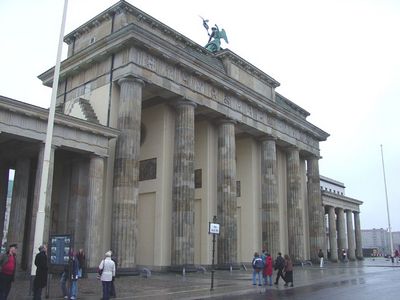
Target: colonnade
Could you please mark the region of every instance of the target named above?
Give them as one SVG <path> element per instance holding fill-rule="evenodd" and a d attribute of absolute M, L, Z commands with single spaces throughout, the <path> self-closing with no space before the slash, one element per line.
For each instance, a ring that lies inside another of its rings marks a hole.
<path fill-rule="evenodd" d="M 329 241 L 329 248 L 330 260 L 335 262 L 341 260 L 343 249 L 346 253 L 346 255 L 349 260 L 363 259 L 361 239 L 361 232 L 359 211 L 354 211 L 350 209 L 345 209 L 341 207 L 336 207 L 329 205 L 325 205 L 328 215 Z"/>

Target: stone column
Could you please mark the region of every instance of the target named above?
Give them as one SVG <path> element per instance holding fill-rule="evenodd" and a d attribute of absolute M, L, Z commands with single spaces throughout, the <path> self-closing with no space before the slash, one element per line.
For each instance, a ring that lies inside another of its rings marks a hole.
<path fill-rule="evenodd" d="M 218 133 L 218 159 L 217 182 L 217 222 L 220 223 L 220 234 L 218 238 L 218 264 L 220 268 L 227 268 L 237 265 L 237 215 L 236 180 L 236 162 L 235 155 L 236 151 L 235 140 L 235 123 L 230 120 L 224 120 L 219 124 Z"/>
<path fill-rule="evenodd" d="M 31 266 L 33 258 L 32 256 L 34 244 L 35 229 L 36 225 L 37 214 L 39 206 L 40 190 L 41 181 L 42 177 L 42 173 L 44 154 L 45 144 L 42 143 L 39 148 L 36 171 L 35 176 L 35 182 L 33 198 L 32 211 L 33 212 L 30 223 L 30 228 L 29 232 L 30 236 L 29 249 L 27 253 L 29 254 L 28 259 L 28 266 Z M 49 237 L 50 231 L 50 224 L 51 200 L 53 180 L 54 162 L 54 155 L 55 147 L 51 146 L 50 159 L 48 173 L 48 181 L 46 193 L 45 214 L 45 221 L 43 235 L 43 241 L 40 243 L 47 242 Z"/>
<path fill-rule="evenodd" d="M 320 185 L 320 180 L 318 158 L 314 157 L 307 160 L 307 172 L 308 180 L 307 184 L 308 200 L 309 229 L 310 247 L 310 257 L 312 261 L 316 263 L 320 261 L 318 255 L 319 249 L 323 249 L 322 250 L 326 258 L 327 257 L 325 241 L 324 218 L 324 208 L 322 204 Z"/>
<path fill-rule="evenodd" d="M 104 177 L 104 158 L 93 154 L 90 158 L 89 169 L 89 175 L 88 179 L 89 183 L 87 208 L 86 231 L 85 250 L 86 254 L 86 267 L 93 268 L 97 267 L 101 258 L 103 257 L 103 253 L 101 245 L 103 238 L 103 221 L 102 211 L 104 199 L 103 195 Z"/>
<path fill-rule="evenodd" d="M 275 257 L 280 250 L 280 246 L 279 239 L 280 235 L 279 212 L 279 203 L 277 191 L 277 169 L 276 146 L 276 138 L 268 137 L 261 141 L 261 177 L 262 199 L 262 242 L 272 256 Z"/>
<path fill-rule="evenodd" d="M 347 231 L 348 251 L 347 255 L 349 260 L 354 261 L 356 257 L 355 254 L 355 244 L 354 235 L 353 224 L 352 220 L 353 214 L 351 210 L 346 210 L 346 217 Z"/>
<path fill-rule="evenodd" d="M 82 158 L 75 160 L 72 164 L 71 175 L 71 186 L 68 213 L 68 230 L 74 234 L 74 247 L 76 251 L 82 248 L 83 249 L 86 242 L 86 234 L 85 227 L 87 224 L 87 208 L 89 185 L 88 186 L 89 168 L 89 163 L 87 159 L 82 157 Z"/>
<path fill-rule="evenodd" d="M 172 213 L 172 230 L 171 253 L 171 267 L 176 268 L 194 266 L 194 210 L 194 197 L 195 193 L 194 180 L 194 113 L 196 104 L 189 101 L 179 101 L 176 107 L 175 136 L 173 179 L 173 185 L 172 202 L 173 206 Z"/>
<path fill-rule="evenodd" d="M 331 206 L 328 206 L 329 234 L 330 254 L 330 259 L 333 263 L 338 261 L 338 250 L 337 237 L 335 212 L 335 208 Z"/>
<path fill-rule="evenodd" d="M 9 169 L 6 165 L 4 161 L 0 161 L 0 243 L 2 243 L 4 227 L 5 218 L 7 201 L 8 190 L 9 174 Z"/>
<path fill-rule="evenodd" d="M 287 158 L 287 209 L 288 231 L 289 254 L 293 261 L 297 262 L 303 260 L 304 260 L 304 247 L 303 242 L 304 238 L 303 219 L 303 215 L 300 202 L 301 196 L 301 184 L 300 167 L 299 150 L 293 147 L 288 149 Z"/>
<path fill-rule="evenodd" d="M 116 143 L 114 172 L 112 232 L 112 249 L 115 251 L 119 261 L 119 268 L 136 268 L 137 219 L 137 206 L 139 194 L 138 186 L 139 184 L 139 165 L 140 143 L 141 117 L 142 88 L 145 83 L 137 78 L 128 77 L 118 80 L 120 87 L 120 99 L 118 117 L 118 128 L 121 132 Z"/>
<path fill-rule="evenodd" d="M 338 247 L 339 255 L 340 257 L 343 249 L 345 249 L 347 252 L 346 247 L 346 238 L 345 221 L 344 212 L 343 208 L 337 208 L 337 222 L 338 242 Z"/>
<path fill-rule="evenodd" d="M 360 218 L 359 214 L 361 213 L 355 211 L 354 213 L 354 217 L 355 235 L 355 244 L 356 258 L 360 260 L 364 259 L 363 258 L 362 245 L 361 228 L 360 223 Z"/>
<path fill-rule="evenodd" d="M 18 245 L 18 249 L 19 253 L 26 253 L 26 244 L 24 243 L 26 211 L 27 207 L 29 185 L 30 163 L 31 165 L 30 159 L 26 158 L 21 158 L 17 160 L 16 164 L 14 182 L 9 220 L 9 226 L 7 238 L 7 243 L 10 244 L 15 243 Z M 23 260 L 20 255 L 18 262 L 20 268 Z"/>

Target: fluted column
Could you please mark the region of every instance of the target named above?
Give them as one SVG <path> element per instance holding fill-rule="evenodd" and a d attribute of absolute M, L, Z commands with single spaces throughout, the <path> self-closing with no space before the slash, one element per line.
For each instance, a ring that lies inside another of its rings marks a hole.
<path fill-rule="evenodd" d="M 340 254 L 344 248 L 345 251 L 346 249 L 346 232 L 344 212 L 343 208 L 337 208 L 337 222 L 338 242 L 338 250 Z"/>
<path fill-rule="evenodd" d="M 324 208 L 322 204 L 320 185 L 320 180 L 318 158 L 314 157 L 307 160 L 307 173 L 308 179 L 307 183 L 308 201 L 309 228 L 310 250 L 310 257 L 312 261 L 317 262 L 319 261 L 318 253 L 320 248 L 324 253 L 326 258 L 325 232 L 324 227 Z"/>
<path fill-rule="evenodd" d="M 328 209 L 328 213 L 329 219 L 328 217 L 329 225 L 329 234 L 330 254 L 330 260 L 334 262 L 338 262 L 338 251 L 337 236 L 336 223 L 336 219 L 335 208 L 329 205 Z"/>
<path fill-rule="evenodd" d="M 9 169 L 6 165 L 4 161 L 0 161 L 0 242 L 1 244 L 3 238 L 4 224 L 6 211 L 7 199 L 8 190 L 9 174 Z"/>
<path fill-rule="evenodd" d="M 179 101 L 176 107 L 175 138 L 173 180 L 173 184 L 172 205 L 173 203 L 172 218 L 171 265 L 176 267 L 181 266 L 194 265 L 194 195 L 195 191 L 194 182 L 194 115 L 196 104 L 189 101 Z"/>
<path fill-rule="evenodd" d="M 356 257 L 355 254 L 355 239 L 354 241 L 355 236 L 354 235 L 353 224 L 352 217 L 353 219 L 353 214 L 351 210 L 346 210 L 346 217 L 347 231 L 348 251 L 348 259 L 354 261 Z"/>
<path fill-rule="evenodd" d="M 90 157 L 88 182 L 89 181 L 88 195 L 87 212 L 86 239 L 85 243 L 86 261 L 87 267 L 93 268 L 98 266 L 99 261 L 103 256 L 103 250 L 101 246 L 103 235 L 102 225 L 103 225 L 102 211 L 104 196 L 103 198 L 104 164 L 104 158 L 99 156 L 94 155 Z"/>
<path fill-rule="evenodd" d="M 262 198 L 262 243 L 267 246 L 268 251 L 274 256 L 281 251 L 279 240 L 280 235 L 279 212 L 279 204 L 277 192 L 277 169 L 276 146 L 276 138 L 268 137 L 261 141 L 261 176 Z"/>
<path fill-rule="evenodd" d="M 26 158 L 21 158 L 17 160 L 16 164 L 14 182 L 9 220 L 9 225 L 7 239 L 8 244 L 17 243 L 20 254 L 26 253 L 26 250 L 24 242 L 25 224 L 28 196 L 29 183 L 30 167 L 30 159 Z M 22 262 L 22 258 L 18 262 L 21 267 Z"/>
<path fill-rule="evenodd" d="M 360 260 L 362 260 L 363 259 L 362 244 L 361 230 L 360 221 L 360 217 L 359 212 L 354 212 L 354 217 L 355 235 L 355 244 L 356 258 Z"/>
<path fill-rule="evenodd" d="M 33 212 L 30 223 L 30 229 L 29 231 L 30 241 L 28 245 L 29 248 L 27 253 L 33 253 L 35 230 L 38 208 L 39 208 L 40 192 L 40 188 L 42 176 L 43 163 L 44 155 L 45 144 L 43 143 L 39 146 L 38 160 L 35 177 L 35 182 L 33 198 L 32 212 Z M 55 146 L 52 146 L 50 152 L 50 159 L 48 171 L 48 179 L 46 192 L 45 209 L 45 221 L 43 235 L 44 240 L 40 243 L 47 241 L 50 231 L 50 222 L 51 200 L 53 182 L 54 164 L 54 160 Z M 28 255 L 28 266 L 30 266 L 33 258 L 32 255 Z"/>
<path fill-rule="evenodd" d="M 136 264 L 137 220 L 137 205 L 139 194 L 138 186 L 139 176 L 140 133 L 141 125 L 141 110 L 143 81 L 129 76 L 118 81 L 120 88 L 120 99 L 118 117 L 118 128 L 121 132 L 117 140 L 116 145 L 114 171 L 113 205 L 112 248 L 115 251 L 119 261 L 119 268 L 134 268 Z"/>
<path fill-rule="evenodd" d="M 303 215 L 300 202 L 301 196 L 301 186 L 300 165 L 299 150 L 293 147 L 288 150 L 287 159 L 287 209 L 288 231 L 289 253 L 293 261 L 299 261 L 304 259 L 304 246 L 303 241 L 304 237 L 303 220 Z"/>
<path fill-rule="evenodd" d="M 218 134 L 218 159 L 217 182 L 217 190 L 218 194 L 217 205 L 217 220 L 220 225 L 220 234 L 218 240 L 218 265 L 222 268 L 237 264 L 237 209 L 236 186 L 236 164 L 235 155 L 236 151 L 235 142 L 235 126 L 232 121 L 226 120 L 219 123 Z"/>

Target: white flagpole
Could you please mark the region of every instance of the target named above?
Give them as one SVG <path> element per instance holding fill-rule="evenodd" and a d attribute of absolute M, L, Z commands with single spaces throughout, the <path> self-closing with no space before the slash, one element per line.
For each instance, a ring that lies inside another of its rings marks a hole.
<path fill-rule="evenodd" d="M 394 257 L 393 246 L 393 240 L 392 235 L 390 218 L 389 209 L 388 197 L 387 190 L 386 180 L 384 163 L 383 148 L 382 144 L 380 145 L 381 149 L 381 154 L 382 160 L 383 174 L 385 191 L 386 201 L 387 210 L 388 224 L 389 230 L 390 248 L 390 254 L 393 258 Z"/>
<path fill-rule="evenodd" d="M 39 195 L 39 201 L 35 227 L 34 242 L 32 257 L 31 275 L 35 277 L 36 267 L 34 263 L 35 257 L 37 250 L 44 240 L 45 211 L 47 195 L 48 180 L 51 150 L 53 132 L 55 111 L 56 102 L 60 67 L 61 58 L 66 17 L 68 2 L 68 0 L 64 0 L 64 5 L 62 21 L 61 25 L 57 55 L 52 88 L 51 102 L 49 110 L 49 114 L 47 128 L 43 162 Z"/>

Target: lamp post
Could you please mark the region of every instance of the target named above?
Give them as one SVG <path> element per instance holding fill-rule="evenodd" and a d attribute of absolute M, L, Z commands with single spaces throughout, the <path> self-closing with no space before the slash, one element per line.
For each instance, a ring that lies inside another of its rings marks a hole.
<path fill-rule="evenodd" d="M 387 213 L 388 221 L 389 236 L 390 244 L 390 253 L 392 260 L 394 256 L 393 247 L 393 240 L 392 235 L 390 218 L 389 209 L 388 196 L 387 192 L 387 188 L 385 172 L 384 160 L 383 153 L 383 148 L 382 144 L 380 145 L 381 149 L 382 164 L 383 172 L 384 184 L 386 200 Z"/>
<path fill-rule="evenodd" d="M 46 202 L 47 196 L 49 168 L 50 162 L 52 140 L 54 123 L 55 109 L 57 94 L 61 58 L 65 25 L 68 2 L 68 0 L 64 0 L 64 6 L 59 39 L 57 55 L 52 88 L 51 102 L 49 110 L 49 114 L 46 135 L 43 163 L 40 185 L 38 209 L 36 219 L 34 238 L 34 243 L 32 257 L 33 255 L 31 270 L 31 276 L 35 276 L 36 272 L 36 267 L 34 263 L 37 249 L 42 244 L 44 239 L 45 213 Z"/>

